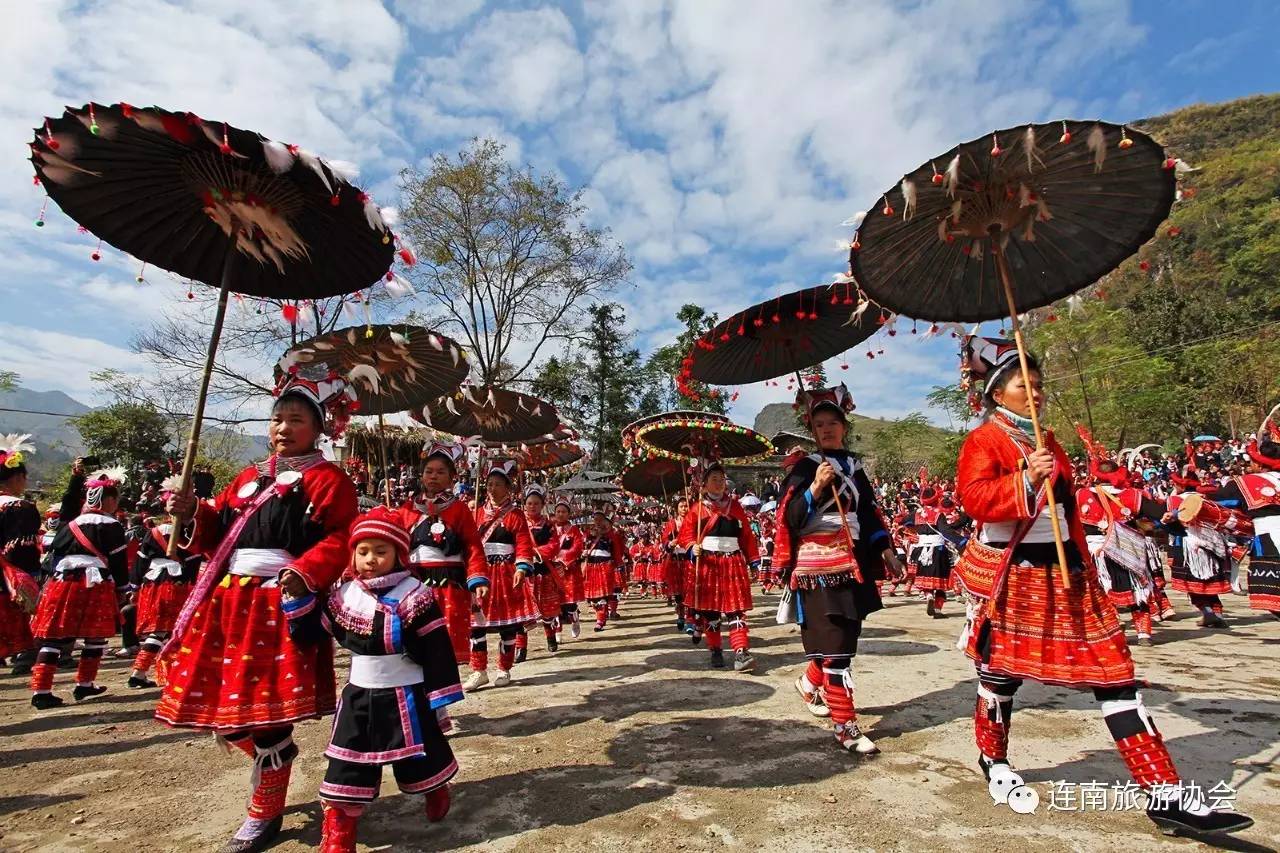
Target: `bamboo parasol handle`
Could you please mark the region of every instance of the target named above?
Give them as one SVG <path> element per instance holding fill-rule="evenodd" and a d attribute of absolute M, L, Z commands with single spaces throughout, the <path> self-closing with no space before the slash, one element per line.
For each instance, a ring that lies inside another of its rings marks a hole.
<path fill-rule="evenodd" d="M 233 239 L 228 249 L 224 264 L 215 317 L 211 332 L 186 449 L 178 494 L 185 495 L 191 490 L 193 470 L 197 453 L 210 380 L 224 322 L 230 286 L 233 257 L 237 250 Z M 177 556 L 181 531 L 184 520 L 176 515 L 172 516 L 173 526 L 165 552 L 171 560 Z"/>
<path fill-rule="evenodd" d="M 999 233 L 992 231 L 991 247 L 1002 284 L 1011 320 L 1024 385 L 1031 400 L 1030 411 L 1037 449 L 1043 449 L 1045 445 L 1044 437 L 1039 421 L 1038 413 L 1032 396 L 1030 374 L 1025 346 L 1014 298 L 1011 278 L 1003 251 L 999 244 Z M 1052 475 L 1050 475 L 1046 495 L 1058 561 L 1058 567 L 1064 588 L 1070 589 L 1070 580 L 1062 530 L 1056 507 L 1056 501 L 1053 491 Z"/>

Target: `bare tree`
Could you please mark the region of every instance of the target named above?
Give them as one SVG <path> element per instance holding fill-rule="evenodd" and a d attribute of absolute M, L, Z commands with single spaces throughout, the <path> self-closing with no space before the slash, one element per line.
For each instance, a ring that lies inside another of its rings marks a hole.
<path fill-rule="evenodd" d="M 273 366 L 286 349 L 302 340 L 346 326 L 364 323 L 366 299 L 369 319 L 376 322 L 397 310 L 399 302 L 379 287 L 356 296 L 300 301 L 237 297 L 228 309 L 210 381 L 209 402 L 226 420 L 236 420 L 248 405 L 271 393 L 274 386 Z M 175 310 L 162 314 L 132 340 L 132 348 L 147 358 L 155 373 L 133 385 L 129 395 L 145 400 L 170 417 L 192 412 L 196 391 L 194 379 L 203 369 L 217 291 L 199 286 Z M 296 312 L 296 323 L 285 320 L 285 311 Z"/>
<path fill-rule="evenodd" d="M 409 272 L 426 314 L 443 333 L 459 335 L 470 348 L 477 378 L 482 383 L 517 382 L 533 364 L 541 348 L 549 342 L 574 340 L 586 326 L 585 309 L 598 297 L 607 293 L 628 276 L 631 266 L 622 247 L 614 242 L 607 230 L 589 228 L 581 221 L 586 211 L 579 191 L 572 191 L 557 177 L 513 167 L 504 158 L 504 146 L 493 139 L 480 139 L 453 157 L 437 154 L 426 171 L 407 169 L 401 175 L 403 232 L 418 250 L 418 264 Z"/>

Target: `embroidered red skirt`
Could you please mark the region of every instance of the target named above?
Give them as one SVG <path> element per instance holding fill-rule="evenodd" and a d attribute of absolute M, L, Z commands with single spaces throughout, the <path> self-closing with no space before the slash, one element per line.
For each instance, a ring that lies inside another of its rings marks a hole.
<path fill-rule="evenodd" d="M 572 605 L 586 600 L 584 589 L 584 578 L 581 562 L 576 562 L 567 568 L 565 579 L 565 587 L 564 604 Z"/>
<path fill-rule="evenodd" d="M 915 589 L 926 592 L 935 591 L 947 591 L 952 588 L 951 569 L 951 561 L 950 554 L 944 549 L 935 549 L 932 565 L 918 565 L 915 581 Z"/>
<path fill-rule="evenodd" d="M 1248 586 L 1250 609 L 1280 611 L 1280 558 L 1272 556 L 1252 556 L 1250 560 L 1248 571 Z"/>
<path fill-rule="evenodd" d="M 34 641 L 30 628 L 30 619 L 12 599 L 7 592 L 0 591 L 0 657 L 5 657 L 33 648 Z"/>
<path fill-rule="evenodd" d="M 687 573 L 684 594 L 684 605 L 700 611 L 729 613 L 750 611 L 752 607 L 752 591 L 748 565 L 741 553 L 725 554 L 704 551 L 698 560 L 691 562 Z"/>
<path fill-rule="evenodd" d="M 527 576 L 519 587 L 513 588 L 516 572 L 514 560 L 489 561 L 490 588 L 483 604 L 486 627 L 495 628 L 508 625 L 522 625 L 537 621 L 539 617 L 539 610 L 535 595 L 534 585 Z"/>
<path fill-rule="evenodd" d="M 55 577 L 46 583 L 41 593 L 36 613 L 31 623 L 31 632 L 35 637 L 46 639 L 87 638 L 96 639 L 114 636 L 118 630 L 118 608 L 115 585 L 108 579 L 87 587 L 83 574 L 64 578 Z"/>
<path fill-rule="evenodd" d="M 548 574 L 536 577 L 536 590 L 539 613 L 542 619 L 548 621 L 559 616 L 561 607 L 565 600 L 564 587 L 564 576 L 557 568 L 551 568 Z"/>
<path fill-rule="evenodd" d="M 297 644 L 289 637 L 287 621 L 281 610 L 279 587 L 263 587 L 264 579 L 226 575 L 214 588 L 208 599 L 197 609 L 177 651 L 166 662 L 167 683 L 156 711 L 156 717 L 169 725 L 228 731 L 267 727 L 333 714 L 336 702 L 332 641 L 327 640 L 314 644 Z"/>
<path fill-rule="evenodd" d="M 680 595 L 683 599 L 686 578 L 691 562 L 682 556 L 678 556 L 674 554 L 668 554 L 661 563 L 662 580 L 666 585 L 668 593 L 674 595 Z"/>
<path fill-rule="evenodd" d="M 139 634 L 168 632 L 172 631 L 182 607 L 194 586 L 190 583 L 178 580 L 161 580 L 157 582 L 144 582 L 138 590 L 137 601 L 137 630 Z"/>
<path fill-rule="evenodd" d="M 471 592 L 454 582 L 450 582 L 442 586 L 432 587 L 446 623 L 446 628 L 456 661 L 468 661 L 470 653 L 471 610 Z"/>
<path fill-rule="evenodd" d="M 611 595 L 615 594 L 617 584 L 615 567 L 612 561 L 606 560 L 599 562 L 586 562 L 582 568 L 584 582 L 583 586 L 584 600 L 592 601 L 606 598 Z"/>
<path fill-rule="evenodd" d="M 1064 587 L 1060 571 L 1044 566 L 1012 566 L 1000 594 L 985 605 L 968 640 L 966 654 L 976 661 L 985 662 L 993 672 L 1050 684 L 1075 687 L 1129 685 L 1135 681 L 1133 661 L 1114 607 L 1091 572 L 1071 574 L 1069 587 Z"/>
<path fill-rule="evenodd" d="M 1173 567 L 1171 585 L 1174 590 L 1187 594 L 1206 595 L 1219 595 L 1231 592 L 1229 570 L 1217 571 L 1208 579 L 1201 579 L 1194 577 L 1186 563 L 1182 563 Z"/>

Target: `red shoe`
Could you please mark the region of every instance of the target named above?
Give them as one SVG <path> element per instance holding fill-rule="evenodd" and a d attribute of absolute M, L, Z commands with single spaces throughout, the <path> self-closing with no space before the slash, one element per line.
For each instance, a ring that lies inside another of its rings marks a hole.
<path fill-rule="evenodd" d="M 356 837 L 359 815 L 349 813 L 343 807 L 324 804 L 323 809 L 324 817 L 320 853 L 356 853 Z"/>
<path fill-rule="evenodd" d="M 434 823 L 442 821 L 447 815 L 450 809 L 451 801 L 449 787 L 447 784 L 425 793 L 425 810 L 428 821 Z"/>

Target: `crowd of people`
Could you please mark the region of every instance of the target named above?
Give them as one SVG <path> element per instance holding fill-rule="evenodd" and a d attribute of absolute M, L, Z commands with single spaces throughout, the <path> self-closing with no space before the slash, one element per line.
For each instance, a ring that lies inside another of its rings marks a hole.
<path fill-rule="evenodd" d="M 167 725 L 207 730 L 250 759 L 252 792 L 245 819 L 223 850 L 265 850 L 279 832 L 295 757 L 294 725 L 336 714 L 318 792 L 324 811 L 323 850 L 353 851 L 361 813 L 378 794 L 383 766 L 390 764 L 401 792 L 422 796 L 425 820 L 442 821 L 450 811 L 449 780 L 460 770 L 447 739 L 462 731 L 448 709 L 473 691 L 513 685 L 539 626 L 548 655 L 581 636 L 584 611 L 596 635 L 623 618 L 629 595 L 660 599 L 672 608 L 673 628 L 707 651 L 707 667 L 752 672 L 751 627 L 757 592 L 777 599 L 777 621 L 798 623 L 805 664 L 793 685 L 805 712 L 829 720 L 838 746 L 858 756 L 880 752 L 858 721 L 853 666 L 864 624 L 891 596 L 920 595 L 930 617 L 945 618 L 949 600 L 962 601 L 965 615 L 959 644 L 976 668 L 974 728 L 978 767 L 987 780 L 1018 780 L 1008 753 L 1014 695 L 1025 680 L 1091 690 L 1135 783 L 1149 792 L 1148 813 L 1161 829 L 1207 837 L 1246 828 L 1252 821 L 1182 791 L 1176 767 L 1141 697 L 1122 617 L 1127 615 L 1138 643 L 1151 643 L 1157 623 L 1179 615 L 1166 590 L 1185 592 L 1206 630 L 1227 624 L 1222 596 L 1247 587 L 1251 607 L 1280 616 L 1280 556 L 1274 539 L 1280 510 L 1280 446 L 1266 437 L 1246 443 L 1203 441 L 1178 460 L 1143 449 L 1119 460 L 1084 436 L 1090 457 L 1075 465 L 1053 438 L 1038 446 L 1029 416 L 1043 399 L 1035 362 L 1024 379 L 1008 342 L 973 337 L 965 349 L 972 374 L 984 378 L 985 418 L 963 443 L 955 478 L 943 482 L 926 475 L 878 489 L 846 442 L 851 398 L 844 386 L 804 391 L 796 402 L 817 449 L 787 454 L 780 478 L 760 495 L 734 490 L 720 462 L 706 459 L 696 491 L 635 517 L 585 506 L 524 478 L 512 460 L 493 459 L 473 473 L 480 496 L 458 487 L 468 459 L 458 444 L 434 440 L 423 448 L 420 467 L 395 472 L 392 504 L 358 512 L 359 481 L 317 450 L 341 381 L 283 377 L 268 424 L 271 456 L 246 468 L 219 492 L 182 492 L 171 478 L 143 489 L 151 519 L 120 511 L 121 473 L 78 464 L 58 512 L 43 518 L 25 495 L 27 446 L 13 439 L 0 448 L 0 548 L 6 579 L 0 598 L 0 653 L 30 678 L 33 707 L 45 713 L 64 704 L 54 682 L 79 645 L 71 698 L 85 702 L 107 690 L 97 673 L 108 642 L 125 628 L 124 651 L 133 657 L 127 688 L 158 691 L 156 717 Z M 350 659 L 346 685 L 338 685 L 334 645 Z"/>

